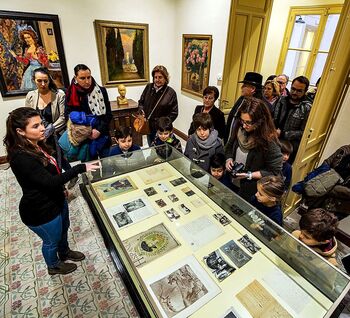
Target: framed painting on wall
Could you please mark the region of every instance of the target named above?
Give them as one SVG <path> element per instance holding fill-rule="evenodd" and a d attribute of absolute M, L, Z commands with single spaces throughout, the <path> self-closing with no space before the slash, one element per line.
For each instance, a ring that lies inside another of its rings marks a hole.
<path fill-rule="evenodd" d="M 22 12 L 0 11 L 0 89 L 3 97 L 24 95 L 31 90 L 36 89 L 36 86 L 32 78 L 34 70 L 39 67 L 47 67 L 55 83 L 58 88 L 68 87 L 69 83 L 67 70 L 59 23 L 58 16 L 56 15 L 29 13 Z"/>
<path fill-rule="evenodd" d="M 182 66 L 181 89 L 184 91 L 197 96 L 202 96 L 203 89 L 208 86 L 209 78 L 211 54 L 212 42 L 212 35 L 183 34 L 182 49 Z"/>
<path fill-rule="evenodd" d="M 94 22 L 101 73 L 102 83 L 104 86 L 111 87 L 118 86 L 119 84 L 132 85 L 143 85 L 149 82 L 149 69 L 148 24 L 142 24 L 123 22 L 115 22 L 111 21 L 95 20 Z"/>

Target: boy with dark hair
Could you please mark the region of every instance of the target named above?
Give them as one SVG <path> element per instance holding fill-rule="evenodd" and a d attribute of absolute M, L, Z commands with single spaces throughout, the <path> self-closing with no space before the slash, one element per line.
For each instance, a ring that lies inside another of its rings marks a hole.
<path fill-rule="evenodd" d="M 184 154 L 191 160 L 202 168 L 203 170 L 208 171 L 210 166 L 209 163 L 210 158 L 214 155 L 220 153 L 224 154 L 224 151 L 221 139 L 218 137 L 218 133 L 213 127 L 211 116 L 207 113 L 198 113 L 193 116 L 193 124 L 195 129 L 195 133 L 190 136 L 187 142 Z"/>
<path fill-rule="evenodd" d="M 160 117 L 157 122 L 157 133 L 155 138 L 151 145 L 152 146 L 158 146 L 166 144 L 168 144 L 176 149 L 180 152 L 182 153 L 182 148 L 180 140 L 176 138 L 175 134 L 173 132 L 173 125 L 171 119 L 168 117 Z"/>
<path fill-rule="evenodd" d="M 335 236 L 337 229 L 339 223 L 337 217 L 333 214 L 325 210 L 320 208 L 310 210 L 300 218 L 299 224 L 300 230 L 297 230 L 292 233 L 294 236 L 314 250 L 314 251 L 322 256 L 333 265 L 338 266 L 335 256 L 337 248 L 337 242 Z"/>
<path fill-rule="evenodd" d="M 118 144 L 111 147 L 109 152 L 109 156 L 119 155 L 122 154 L 126 154 L 133 151 L 142 149 L 137 145 L 132 144 L 132 137 L 131 128 L 129 127 L 119 127 L 121 128 L 115 130 L 115 134 L 114 141 Z"/>
<path fill-rule="evenodd" d="M 283 156 L 283 160 L 282 173 L 284 181 L 285 186 L 285 190 L 286 192 L 289 188 L 291 182 L 292 174 L 292 166 L 288 161 L 288 160 L 290 156 L 293 151 L 293 146 L 289 141 L 285 140 L 280 140 L 281 150 Z"/>
<path fill-rule="evenodd" d="M 210 174 L 216 179 L 229 188 L 233 190 L 233 185 L 228 174 L 226 174 L 225 167 L 226 160 L 225 155 L 221 153 L 218 153 L 213 155 L 210 159 Z"/>

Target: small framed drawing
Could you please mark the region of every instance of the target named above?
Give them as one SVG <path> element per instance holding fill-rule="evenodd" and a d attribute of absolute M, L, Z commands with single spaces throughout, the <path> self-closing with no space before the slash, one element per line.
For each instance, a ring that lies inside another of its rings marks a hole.
<path fill-rule="evenodd" d="M 181 89 L 184 91 L 197 96 L 202 96 L 203 89 L 208 86 L 209 81 L 210 63 L 211 59 L 212 37 L 213 36 L 209 35 L 183 34 L 182 47 L 182 70 Z"/>
<path fill-rule="evenodd" d="M 143 85 L 149 82 L 149 57 L 148 34 L 148 24 L 143 24 L 124 22 L 118 22 L 99 20 L 95 20 L 94 22 L 97 45 L 101 72 L 102 84 L 108 87 L 114 87 L 120 84 L 131 85 Z"/>
<path fill-rule="evenodd" d="M 31 13 L 6 11 L 0 11 L 0 89 L 3 97 L 16 96 L 24 95 L 29 91 L 37 88 L 32 78 L 34 69 L 41 67 L 47 67 L 55 83 L 58 88 L 68 87 L 69 82 L 58 16 L 56 15 Z"/>

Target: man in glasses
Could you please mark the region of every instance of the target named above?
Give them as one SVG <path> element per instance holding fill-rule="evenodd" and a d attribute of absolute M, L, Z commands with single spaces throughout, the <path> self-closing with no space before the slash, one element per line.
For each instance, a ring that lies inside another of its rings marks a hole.
<path fill-rule="evenodd" d="M 289 78 L 287 75 L 283 74 L 277 76 L 276 80 L 280 87 L 280 95 L 283 96 L 288 96 L 290 93 L 286 86 L 287 86 Z"/>
<path fill-rule="evenodd" d="M 309 85 L 309 80 L 304 76 L 298 76 L 292 82 L 289 96 L 283 96 L 276 104 L 274 112 L 274 122 L 280 139 L 289 140 L 293 146 L 293 151 L 288 161 L 292 164 L 294 160 L 303 134 L 312 104 L 306 99 L 306 95 Z"/>

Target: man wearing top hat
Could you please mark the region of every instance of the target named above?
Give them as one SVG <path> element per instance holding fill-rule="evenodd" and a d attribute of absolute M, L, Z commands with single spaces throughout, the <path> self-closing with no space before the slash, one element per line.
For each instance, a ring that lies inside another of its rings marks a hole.
<path fill-rule="evenodd" d="M 245 75 L 243 80 L 237 83 L 243 83 L 241 87 L 241 95 L 235 103 L 230 112 L 228 117 L 224 139 L 225 145 L 228 140 L 232 130 L 235 121 L 234 119 L 239 108 L 242 102 L 245 97 L 254 97 L 260 99 L 264 101 L 262 93 L 262 83 L 263 77 L 261 74 L 254 72 L 247 72 Z"/>

